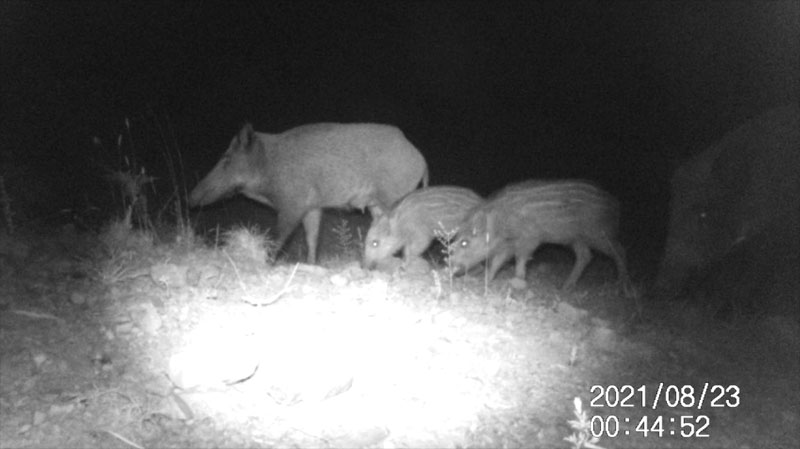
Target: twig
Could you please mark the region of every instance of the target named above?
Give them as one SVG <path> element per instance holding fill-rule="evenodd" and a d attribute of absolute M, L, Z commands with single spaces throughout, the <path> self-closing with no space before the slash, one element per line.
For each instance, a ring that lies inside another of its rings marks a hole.
<path fill-rule="evenodd" d="M 145 449 L 144 447 L 130 440 L 115 432 L 111 430 L 102 430 L 105 432 L 117 438 L 123 442 L 135 448 L 140 449 Z"/>
<path fill-rule="evenodd" d="M 270 298 L 265 301 L 252 301 L 245 297 L 243 300 L 248 303 L 253 305 L 260 306 L 264 306 L 271 305 L 278 301 L 288 290 L 288 288 L 299 266 L 298 262 L 294 267 L 291 273 L 289 278 L 282 289 Z"/>
<path fill-rule="evenodd" d="M 240 286 L 245 293 L 247 292 L 247 289 L 242 280 L 239 273 L 237 266 L 236 265 L 225 249 L 222 250 L 223 253 L 228 259 L 233 267 L 235 273 Z"/>
<path fill-rule="evenodd" d="M 43 313 L 20 310 L 14 309 L 9 312 L 25 316 L 36 319 L 48 319 L 55 320 L 61 322 L 65 322 L 65 320 L 61 318 L 47 313 Z"/>

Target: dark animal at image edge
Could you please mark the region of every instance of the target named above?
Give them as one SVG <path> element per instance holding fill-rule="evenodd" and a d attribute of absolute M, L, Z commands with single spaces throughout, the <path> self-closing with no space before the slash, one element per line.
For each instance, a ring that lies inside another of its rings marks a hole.
<path fill-rule="evenodd" d="M 463 270 L 467 270 L 485 259 L 489 259 L 489 279 L 493 279 L 504 263 L 512 257 L 516 259 L 515 278 L 525 279 L 527 261 L 541 244 L 550 243 L 568 246 L 574 251 L 576 259 L 571 273 L 563 285 L 562 289 L 569 289 L 575 285 L 591 258 L 591 248 L 609 256 L 615 261 L 618 275 L 624 286 L 629 284 L 624 250 L 617 240 L 619 221 L 619 204 L 615 198 L 588 182 L 573 180 L 554 181 L 530 181 L 508 186 L 469 213 L 456 239 L 452 262 Z"/>
<path fill-rule="evenodd" d="M 800 298 L 800 167 L 800 106 L 796 103 L 766 111 L 727 133 L 717 142 L 687 161 L 676 170 L 672 178 L 669 225 L 664 257 L 653 289 L 655 298 L 669 299 L 682 294 L 705 290 L 727 301 L 758 301 L 761 308 L 771 308 L 773 312 L 798 314 Z"/>
<path fill-rule="evenodd" d="M 398 128 L 389 125 L 320 123 L 300 126 L 278 134 L 255 132 L 250 124 L 245 125 L 232 140 L 227 150 L 217 164 L 193 190 L 189 197 L 189 206 L 204 206 L 238 192 L 277 211 L 277 248 L 281 248 L 301 221 L 304 226 L 308 248 L 308 263 L 316 262 L 316 251 L 322 208 L 340 208 L 369 209 L 373 216 L 380 214 L 420 184 L 427 187 L 428 173 L 426 161 L 422 155 Z"/>
<path fill-rule="evenodd" d="M 470 209 L 482 202 L 482 198 L 470 189 L 453 186 L 434 186 L 413 191 L 406 196 L 387 213 L 374 219 L 366 237 L 363 263 L 366 268 L 374 268 L 379 261 L 389 258 L 402 249 L 406 265 L 414 258 L 418 257 L 428 248 L 435 237 L 435 231 L 450 232 L 455 230 Z"/>

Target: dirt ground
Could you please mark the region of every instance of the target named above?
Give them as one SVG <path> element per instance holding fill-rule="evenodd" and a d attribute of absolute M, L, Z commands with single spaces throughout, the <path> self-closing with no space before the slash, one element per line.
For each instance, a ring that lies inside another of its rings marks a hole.
<path fill-rule="evenodd" d="M 266 262 L 259 237 L 240 233 L 213 248 L 175 237 L 158 242 L 146 235 L 114 229 L 101 236 L 80 235 L 69 227 L 4 236 L 0 242 L 0 448 L 178 448 L 195 447 L 498 448 L 795 448 L 800 436 L 800 382 L 797 322 L 781 317 L 744 317 L 723 322 L 712 318 L 703 309 L 679 303 L 655 304 L 639 294 L 623 294 L 614 282 L 613 269 L 594 261 L 576 290 L 566 294 L 555 287 L 570 267 L 531 264 L 525 288 L 511 288 L 508 269 L 487 285 L 480 273 L 451 280 L 445 267 L 417 267 L 387 273 L 361 270 L 354 252 L 329 256 L 318 266 Z M 584 417 L 576 417 L 576 398 L 580 398 Z M 589 428 L 601 438 L 586 443 Z"/>

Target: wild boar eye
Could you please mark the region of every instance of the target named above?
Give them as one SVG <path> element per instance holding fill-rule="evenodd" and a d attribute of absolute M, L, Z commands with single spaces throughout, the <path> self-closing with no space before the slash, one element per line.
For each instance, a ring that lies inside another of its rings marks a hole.
<path fill-rule="evenodd" d="M 464 239 L 460 241 L 460 246 L 463 248 L 465 248 L 469 246 L 469 241 L 465 239 Z"/>
<path fill-rule="evenodd" d="M 380 242 L 376 239 L 377 240 L 373 240 L 370 242 L 370 246 L 374 247 L 378 247 L 379 243 Z"/>

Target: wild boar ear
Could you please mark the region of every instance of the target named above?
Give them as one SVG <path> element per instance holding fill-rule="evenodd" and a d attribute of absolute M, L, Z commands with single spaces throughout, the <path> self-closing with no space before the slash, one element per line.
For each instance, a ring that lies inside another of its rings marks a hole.
<path fill-rule="evenodd" d="M 242 147 L 249 148 L 254 138 L 254 130 L 252 124 L 248 121 L 242 128 L 238 134 L 238 138 L 239 142 Z"/>

